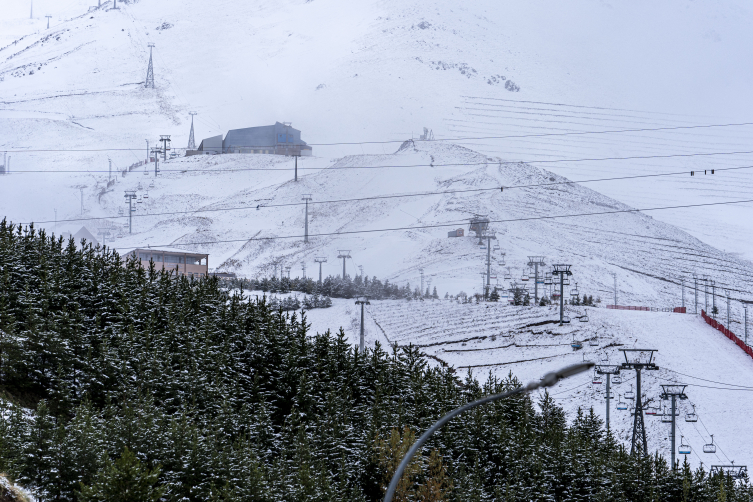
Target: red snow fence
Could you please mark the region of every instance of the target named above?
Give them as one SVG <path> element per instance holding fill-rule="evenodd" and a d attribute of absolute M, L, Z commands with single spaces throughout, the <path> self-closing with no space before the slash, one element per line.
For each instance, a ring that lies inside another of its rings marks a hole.
<path fill-rule="evenodd" d="M 721 323 L 708 316 L 704 310 L 702 310 L 702 316 L 706 323 L 724 334 L 728 338 L 734 342 L 744 351 L 750 356 L 753 357 L 753 349 L 747 345 Z"/>
<path fill-rule="evenodd" d="M 606 305 L 606 309 L 627 310 L 643 311 L 662 312 L 686 313 L 686 307 L 663 308 L 636 306 Z"/>

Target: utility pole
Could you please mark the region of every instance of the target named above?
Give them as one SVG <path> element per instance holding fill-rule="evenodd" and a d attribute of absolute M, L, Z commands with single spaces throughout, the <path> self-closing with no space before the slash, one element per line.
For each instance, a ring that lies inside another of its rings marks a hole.
<path fill-rule="evenodd" d="M 617 304 L 618 299 L 617 294 L 617 284 L 616 273 L 611 273 L 612 277 L 613 275 L 614 285 L 614 302 L 615 308 L 617 307 L 618 303 Z"/>
<path fill-rule="evenodd" d="M 712 313 L 714 317 L 715 320 L 716 318 L 716 313 L 717 311 L 715 299 L 715 281 L 711 279 L 712 297 Z"/>
<path fill-rule="evenodd" d="M 342 259 L 343 261 L 343 266 L 342 279 L 344 280 L 346 277 L 346 260 L 347 258 L 351 258 L 350 254 L 350 250 L 339 250 L 339 252 L 338 259 Z"/>
<path fill-rule="evenodd" d="M 167 143 L 170 143 L 170 135 L 160 135 L 160 140 L 163 144 L 162 150 L 163 152 L 163 161 L 167 161 L 167 152 L 170 148 Z"/>
<path fill-rule="evenodd" d="M 363 265 L 358 265 L 359 273 L 360 276 L 363 280 Z"/>
<path fill-rule="evenodd" d="M 684 277 L 682 280 L 681 278 L 682 296 L 682 303 L 681 307 L 685 308 L 685 290 Z"/>
<path fill-rule="evenodd" d="M 748 335 L 748 303 L 744 302 L 742 304 L 744 311 L 744 342 L 746 346 L 748 345 L 747 341 Z"/>
<path fill-rule="evenodd" d="M 371 305 L 367 297 L 362 300 L 358 300 L 354 303 L 361 306 L 361 311 L 360 334 L 360 340 L 359 344 L 360 352 L 363 353 L 364 349 L 365 342 L 364 337 L 364 305 Z"/>
<path fill-rule="evenodd" d="M 150 50 L 150 56 L 149 60 L 147 73 L 145 81 L 145 88 L 155 88 L 154 80 L 153 65 L 152 54 L 152 50 L 155 45 L 154 43 L 147 43 Z"/>
<path fill-rule="evenodd" d="M 308 206 L 309 202 L 312 198 L 311 194 L 305 194 L 301 197 L 305 202 L 305 226 L 304 239 L 304 243 L 308 243 L 309 242 L 308 235 Z"/>
<path fill-rule="evenodd" d="M 529 256 L 528 267 L 534 267 L 534 305 L 538 305 L 538 295 L 539 273 L 539 266 L 543 266 L 545 265 L 543 256 Z"/>
<path fill-rule="evenodd" d="M 149 145 L 149 141 L 150 140 L 146 139 L 146 160 L 145 164 L 148 164 L 149 162 L 150 157 L 149 153 L 150 153 Z"/>
<path fill-rule="evenodd" d="M 50 27 L 50 18 L 53 16 L 48 15 L 44 16 L 47 18 L 47 29 L 51 28 Z"/>
<path fill-rule="evenodd" d="M 132 214 L 136 210 L 132 203 L 133 200 L 136 199 L 136 195 L 135 191 L 125 191 L 125 198 L 128 203 L 129 227 L 129 234 L 133 233 L 132 232 Z"/>
<path fill-rule="evenodd" d="M 197 113 L 198 112 L 193 112 L 188 112 L 191 117 L 191 126 L 189 138 L 187 148 L 189 150 L 195 150 L 196 148 L 195 144 L 194 131 L 194 122 L 193 117 L 198 114 Z"/>
<path fill-rule="evenodd" d="M 698 292 L 698 278 L 696 274 L 694 272 L 693 276 L 694 280 L 694 314 L 697 314 Z"/>
<path fill-rule="evenodd" d="M 305 262 L 301 262 L 302 270 L 302 275 L 304 280 L 306 280 L 306 264 Z"/>
<path fill-rule="evenodd" d="M 730 318 L 730 294 L 729 290 L 725 290 L 725 294 L 727 302 L 727 320 L 726 327 L 728 330 L 731 329 Z"/>
<path fill-rule="evenodd" d="M 422 268 L 419 269 L 420 275 L 420 281 L 421 285 L 420 290 L 422 298 L 424 294 L 424 269 Z"/>
<path fill-rule="evenodd" d="M 112 163 L 111 159 L 108 158 L 109 167 L 108 176 L 108 182 L 111 181 L 112 173 Z"/>
<path fill-rule="evenodd" d="M 560 276 L 560 326 L 564 325 L 564 283 L 565 277 L 571 276 L 573 274 L 570 270 L 571 265 L 567 264 L 555 264 L 552 273 L 553 276 Z"/>
<path fill-rule="evenodd" d="M 596 365 L 595 372 L 600 375 L 606 375 L 606 430 L 610 431 L 610 400 L 612 399 L 611 392 L 611 376 L 620 374 L 620 366 L 616 365 Z"/>
<path fill-rule="evenodd" d="M 298 174 L 297 163 L 298 155 L 294 155 L 295 163 L 295 168 L 294 181 L 298 182 Z"/>
<path fill-rule="evenodd" d="M 288 280 L 290 280 L 290 272 L 291 268 L 292 267 L 288 266 L 284 268 L 286 269 L 285 270 L 287 275 Z"/>
<path fill-rule="evenodd" d="M 658 366 L 653 361 L 653 356 L 657 349 L 618 349 L 624 353 L 626 362 L 621 364 L 621 369 L 636 371 L 636 383 L 637 389 L 631 449 L 631 455 L 637 454 L 641 447 L 643 456 L 648 456 L 648 451 L 644 419 L 643 406 L 643 401 L 641 391 L 641 372 L 643 369 L 650 370 L 659 370 Z"/>
<path fill-rule="evenodd" d="M 684 391 L 685 391 L 686 385 L 680 384 L 662 384 L 661 386 L 663 390 L 661 397 L 662 400 L 671 399 L 671 433 L 670 437 L 671 441 L 671 462 L 672 470 L 675 470 L 676 466 L 675 458 L 676 428 L 676 401 L 678 397 L 681 400 L 687 400 L 688 398 Z"/>
<path fill-rule="evenodd" d="M 319 264 L 319 284 L 323 283 L 322 282 L 322 263 L 326 263 L 327 262 L 327 258 L 323 257 L 315 257 L 314 261 Z"/>
<path fill-rule="evenodd" d="M 704 274 L 703 278 L 704 284 L 704 299 L 705 311 L 707 315 L 709 314 L 708 305 L 708 276 Z"/>
<path fill-rule="evenodd" d="M 84 200 L 83 191 L 84 187 L 79 187 L 80 193 L 80 203 L 81 205 L 80 210 L 82 216 L 84 213 Z"/>

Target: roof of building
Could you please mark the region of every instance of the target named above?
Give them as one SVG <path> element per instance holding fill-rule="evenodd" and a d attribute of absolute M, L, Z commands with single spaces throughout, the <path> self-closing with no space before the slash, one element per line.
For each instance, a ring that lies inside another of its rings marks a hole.
<path fill-rule="evenodd" d="M 135 248 L 128 251 L 124 254 L 129 254 L 135 252 L 143 252 L 158 253 L 163 252 L 189 255 L 198 256 L 209 256 L 209 254 L 196 252 L 174 247 L 163 247 L 155 248 L 148 247 L 144 248 Z"/>

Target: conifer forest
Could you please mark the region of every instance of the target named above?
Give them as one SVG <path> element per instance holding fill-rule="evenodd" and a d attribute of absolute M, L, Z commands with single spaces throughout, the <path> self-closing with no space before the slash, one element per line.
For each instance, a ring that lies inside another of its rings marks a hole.
<path fill-rule="evenodd" d="M 380 501 L 398 463 L 414 440 L 442 415 L 469 401 L 520 385 L 513 374 L 504 379 L 461 372 L 428 359 L 414 346 L 368 348 L 363 354 L 348 343 L 341 329 L 316 334 L 308 329 L 305 311 L 286 311 L 230 291 L 213 278 L 197 280 L 145 269 L 105 248 L 85 246 L 3 220 L 0 224 L 0 383 L 3 395 L 0 417 L 0 471 L 44 500 L 83 501 L 126 500 L 201 501 Z M 675 471 L 659 453 L 631 456 L 590 409 L 568 417 L 547 393 L 498 401 L 460 416 L 438 432 L 412 462 L 397 489 L 396 501 L 748 501 L 753 494 L 747 479 L 737 480 L 680 464 Z M 384 295 L 398 294 L 382 283 Z"/>

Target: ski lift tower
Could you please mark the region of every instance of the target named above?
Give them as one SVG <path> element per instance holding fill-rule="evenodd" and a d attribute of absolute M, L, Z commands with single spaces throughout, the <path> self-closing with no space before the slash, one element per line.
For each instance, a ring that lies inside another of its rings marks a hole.
<path fill-rule="evenodd" d="M 560 326 L 564 324 L 564 289 L 565 281 L 566 277 L 573 275 L 570 269 L 571 265 L 567 264 L 555 264 L 552 273 L 553 276 L 560 276 Z"/>
<path fill-rule="evenodd" d="M 128 212 L 129 222 L 129 234 L 133 233 L 132 232 L 132 214 L 137 210 L 133 205 L 133 200 L 137 198 L 135 191 L 131 190 L 126 190 L 124 196 L 129 206 Z"/>
<path fill-rule="evenodd" d="M 347 258 L 351 258 L 350 254 L 350 250 L 338 250 L 339 253 L 338 258 L 343 260 L 343 266 L 342 279 L 344 280 L 346 276 L 346 260 Z"/>
<path fill-rule="evenodd" d="M 538 295 L 539 273 L 539 266 L 544 266 L 545 264 L 543 256 L 529 256 L 528 267 L 534 267 L 534 304 L 538 304 Z"/>
<path fill-rule="evenodd" d="M 167 161 L 167 151 L 171 149 L 169 143 L 171 142 L 170 135 L 161 135 L 159 141 L 163 143 L 163 148 L 162 146 L 163 154 L 163 161 Z"/>
<path fill-rule="evenodd" d="M 643 403 L 641 391 L 641 370 L 659 370 L 658 366 L 653 361 L 653 357 L 657 349 L 618 349 L 624 353 L 625 362 L 621 364 L 621 369 L 636 371 L 636 377 L 637 397 L 635 406 L 633 430 L 631 448 L 631 455 L 636 454 L 638 450 L 642 447 L 642 453 L 645 457 L 648 453 L 645 425 L 644 420 Z"/>
<path fill-rule="evenodd" d="M 326 263 L 327 262 L 327 258 L 323 257 L 315 257 L 314 261 L 319 264 L 319 284 L 323 283 L 322 282 L 322 263 Z"/>
<path fill-rule="evenodd" d="M 684 400 L 689 399 L 685 393 L 686 384 L 661 384 L 663 391 L 660 397 L 663 400 L 671 399 L 671 433 L 670 437 L 671 441 L 671 464 L 673 471 L 676 467 L 675 462 L 676 420 L 676 413 L 677 399 Z"/>
<path fill-rule="evenodd" d="M 743 465 L 734 465 L 734 460 L 731 465 L 712 465 L 709 473 L 709 477 L 713 477 L 719 474 L 729 475 L 733 480 L 741 479 L 746 472 L 747 474 L 747 466 Z"/>
<path fill-rule="evenodd" d="M 154 172 L 156 178 L 159 171 L 158 166 L 158 159 L 159 155 L 162 151 L 160 147 L 155 147 L 151 149 L 151 152 L 154 156 Z M 145 176 L 147 173 L 145 169 L 145 171 Z"/>
<path fill-rule="evenodd" d="M 361 306 L 361 311 L 360 334 L 359 346 L 360 352 L 363 353 L 365 344 L 364 333 L 364 305 L 370 305 L 367 296 L 363 298 L 358 300 L 354 303 Z"/>
<path fill-rule="evenodd" d="M 475 232 L 479 240 L 478 244 L 481 245 L 483 244 L 483 237 L 488 229 L 489 225 L 489 218 L 485 216 L 477 215 L 470 219 L 469 231 Z"/>
<path fill-rule="evenodd" d="M 621 365 L 603 365 L 597 364 L 595 368 L 596 375 L 606 375 L 606 428 L 608 432 L 610 428 L 610 400 L 614 398 L 611 395 L 611 376 L 620 374 Z"/>
<path fill-rule="evenodd" d="M 487 266 L 486 275 L 486 282 L 485 286 L 484 293 L 485 300 L 488 299 L 490 292 L 491 265 L 491 240 L 496 240 L 495 232 L 490 232 L 483 234 L 482 239 L 487 239 L 487 255 L 486 268 Z"/>

